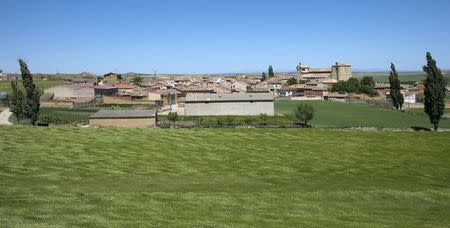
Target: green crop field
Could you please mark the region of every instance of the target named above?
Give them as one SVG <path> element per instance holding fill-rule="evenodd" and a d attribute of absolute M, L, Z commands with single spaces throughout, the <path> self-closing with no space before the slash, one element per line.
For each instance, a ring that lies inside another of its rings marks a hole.
<path fill-rule="evenodd" d="M 389 79 L 389 72 L 353 72 L 353 77 L 360 79 L 365 76 L 369 76 L 373 77 L 374 81 L 377 82 L 389 82 L 388 77 Z M 399 77 L 402 82 L 416 82 L 425 80 L 426 76 L 426 74 L 422 72 L 399 72 Z M 443 73 L 444 77 L 448 80 L 450 80 L 450 72 L 446 72 L 444 71 Z"/>
<path fill-rule="evenodd" d="M 42 94 L 45 89 L 60 85 L 64 84 L 63 83 L 62 81 L 35 81 L 36 86 L 38 87 Z M 12 91 L 11 85 L 11 81 L 0 81 L 0 92 L 6 92 L 11 93 Z M 22 81 L 18 81 L 19 86 L 22 88 L 23 88 Z"/>
<path fill-rule="evenodd" d="M 46 128 L 18 126 L 0 128 L 0 227 L 58 227 L 62 226 L 121 227 L 155 226 L 168 227 L 303 227 L 317 227 L 450 227 L 450 133 L 382 132 L 364 132 L 340 130 L 302 129 L 112 129 Z"/>
<path fill-rule="evenodd" d="M 98 108 L 71 109 L 65 108 L 41 108 L 39 117 L 39 121 L 54 124 L 65 124 L 82 123 L 86 123 L 91 115 L 98 111 Z"/>
<path fill-rule="evenodd" d="M 344 103 L 327 101 L 276 101 L 275 106 L 277 112 L 288 116 L 292 114 L 299 103 L 309 103 L 315 108 L 316 112 L 313 121 L 311 122 L 314 127 L 331 128 L 366 127 L 387 128 L 400 128 L 423 127 L 431 128 L 432 126 L 426 116 L 422 115 L 416 115 L 406 112 L 401 112 L 367 104 Z M 440 123 L 440 127 L 445 128 L 450 128 L 450 120 L 444 118 Z"/>

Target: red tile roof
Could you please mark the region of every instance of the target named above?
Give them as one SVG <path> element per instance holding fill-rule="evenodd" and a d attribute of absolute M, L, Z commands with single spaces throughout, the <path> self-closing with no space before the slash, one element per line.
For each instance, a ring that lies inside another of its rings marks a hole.
<path fill-rule="evenodd" d="M 132 89 L 136 88 L 136 86 L 132 84 L 116 84 L 115 87 L 117 87 L 119 89 Z"/>

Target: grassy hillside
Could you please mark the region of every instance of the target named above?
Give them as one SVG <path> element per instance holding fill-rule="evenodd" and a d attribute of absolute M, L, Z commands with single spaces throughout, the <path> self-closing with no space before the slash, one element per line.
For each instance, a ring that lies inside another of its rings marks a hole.
<path fill-rule="evenodd" d="M 315 116 L 311 124 L 316 127 L 333 128 L 362 127 L 393 128 L 409 128 L 414 126 L 419 127 L 426 127 L 431 128 L 432 126 L 429 122 L 428 118 L 424 115 L 415 115 L 411 113 L 404 112 L 400 112 L 372 105 L 334 102 L 324 101 L 304 101 L 300 102 L 294 101 L 277 101 L 275 104 L 277 112 L 286 115 L 292 115 L 298 104 L 302 103 L 308 103 L 313 105 L 316 111 Z M 446 120 L 442 119 L 439 127 L 446 128 L 450 128 L 450 120 Z"/>
<path fill-rule="evenodd" d="M 332 130 L 304 129 L 113 129 L 38 128 L 17 127 L 0 127 L 0 226 L 116 226 L 147 226 L 178 227 L 195 226 L 222 227 L 226 226 L 283 227 L 318 226 L 392 227 L 437 226 L 445 227 L 450 225 L 450 186 L 449 133 L 377 132 L 359 132 Z"/>
<path fill-rule="evenodd" d="M 35 83 L 38 87 L 42 94 L 45 89 L 49 88 L 63 84 L 63 82 L 61 81 L 35 81 Z M 11 81 L 0 81 L 0 92 L 6 92 L 10 93 L 12 92 L 11 85 Z M 21 88 L 23 88 L 22 81 L 19 81 L 18 83 Z"/>

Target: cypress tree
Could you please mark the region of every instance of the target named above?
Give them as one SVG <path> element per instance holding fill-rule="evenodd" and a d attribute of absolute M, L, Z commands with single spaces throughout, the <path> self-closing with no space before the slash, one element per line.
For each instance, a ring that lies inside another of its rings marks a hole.
<path fill-rule="evenodd" d="M 24 112 L 25 116 L 30 119 L 31 124 L 33 125 L 37 122 L 39 113 L 40 105 L 40 93 L 33 81 L 32 75 L 29 70 L 27 64 L 21 59 L 19 59 L 19 63 L 21 71 L 22 81 L 26 91 L 25 99 Z"/>
<path fill-rule="evenodd" d="M 423 70 L 428 75 L 424 83 L 425 89 L 424 94 L 425 98 L 424 103 L 425 108 L 425 112 L 429 117 L 430 122 L 433 124 L 435 132 L 437 131 L 439 123 L 444 113 L 445 103 L 446 89 L 445 87 L 447 83 L 443 76 L 441 70 L 437 66 L 436 62 L 433 58 L 431 54 L 427 51 L 426 57 L 427 65 L 423 66 Z"/>
<path fill-rule="evenodd" d="M 17 80 L 14 80 L 11 82 L 12 92 L 13 90 L 12 95 L 10 102 L 10 110 L 16 117 L 18 121 L 20 117 L 20 114 L 22 114 L 24 109 L 24 96 L 21 90 L 19 90 L 17 82 Z"/>
<path fill-rule="evenodd" d="M 391 64 L 391 69 L 389 78 L 390 86 L 390 96 L 391 96 L 394 108 L 399 109 L 397 110 L 402 109 L 404 102 L 404 98 L 402 93 L 401 92 L 401 87 L 399 78 L 398 73 L 394 64 L 392 62 Z"/>
<path fill-rule="evenodd" d="M 274 73 L 272 65 L 269 65 L 268 72 L 268 74 L 269 78 L 274 77 Z"/>
<path fill-rule="evenodd" d="M 267 78 L 267 76 L 265 72 L 262 72 L 262 81 L 265 81 Z"/>

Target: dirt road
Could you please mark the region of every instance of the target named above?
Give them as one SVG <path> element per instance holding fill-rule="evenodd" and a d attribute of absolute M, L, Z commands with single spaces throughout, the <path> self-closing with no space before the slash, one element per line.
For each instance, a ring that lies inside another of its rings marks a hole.
<path fill-rule="evenodd" d="M 8 110 L 10 109 L 6 109 L 0 112 L 0 125 L 10 125 L 12 124 L 8 121 L 9 117 L 13 114 Z"/>

